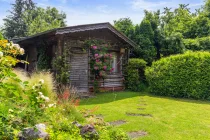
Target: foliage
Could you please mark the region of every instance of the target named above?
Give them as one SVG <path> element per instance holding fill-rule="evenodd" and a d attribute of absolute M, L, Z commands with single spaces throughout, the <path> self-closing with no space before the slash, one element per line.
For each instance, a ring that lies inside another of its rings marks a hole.
<path fill-rule="evenodd" d="M 48 73 L 37 74 L 33 74 L 30 78 L 22 72 L 17 70 L 13 71 L 13 66 L 20 62 L 23 63 L 28 63 L 17 59 L 16 57 L 24 54 L 24 49 L 20 48 L 19 44 L 14 44 L 5 40 L 0 40 L 0 81 L 0 93 L 1 91 L 0 100 L 1 104 L 0 109 L 0 121 L 1 125 L 0 130 L 0 139 L 14 139 L 16 131 L 19 131 L 24 128 L 35 125 L 42 116 L 44 112 L 48 107 L 52 107 L 54 104 L 52 93 L 53 95 L 53 90 L 52 86 L 53 82 L 52 75 Z M 48 96 L 52 96 L 51 100 Z M 42 80 L 43 77 L 46 81 Z"/>
<path fill-rule="evenodd" d="M 3 40 L 4 38 L 2 33 L 1 32 L 0 30 L 0 40 Z"/>
<path fill-rule="evenodd" d="M 185 38 L 192 38 L 192 39 L 196 38 L 205 37 L 210 35 L 209 32 L 210 34 L 210 19 L 204 14 L 206 13 L 201 12 L 203 13 L 199 13 L 199 15 L 194 17 L 193 18 L 191 23 L 186 27 L 187 33 L 183 34 Z"/>
<path fill-rule="evenodd" d="M 45 113 L 46 116 L 44 121 L 46 121 L 51 125 L 49 126 L 47 131 L 49 134 L 51 139 L 57 139 L 61 140 L 67 138 L 78 139 L 82 139 L 82 136 L 81 138 L 80 133 L 79 128 L 78 128 L 72 124 L 72 121 L 75 121 L 84 122 L 84 118 L 83 117 L 76 109 L 76 108 L 71 105 L 67 102 L 63 104 L 59 104 L 54 108 L 49 108 Z"/>
<path fill-rule="evenodd" d="M 189 26 L 191 23 L 193 19 L 193 17 L 191 13 L 189 7 L 188 9 L 189 4 L 179 4 L 179 7 L 173 10 L 172 12 L 170 8 L 164 8 L 163 16 L 161 17 L 162 23 L 161 21 L 161 26 L 165 36 L 169 36 L 173 33 L 176 33 L 187 34 Z"/>
<path fill-rule="evenodd" d="M 140 91 L 143 89 L 140 89 L 141 84 L 143 84 L 144 80 L 144 68 L 145 68 L 147 63 L 142 59 L 134 58 L 130 59 L 129 58 L 128 66 L 126 68 L 126 82 L 125 82 L 127 89 L 129 89 L 133 91 Z"/>
<path fill-rule="evenodd" d="M 149 83 L 151 91 L 151 93 L 159 95 L 171 96 L 176 97 L 192 98 L 199 99 L 210 99 L 209 88 L 210 74 L 209 76 L 210 65 L 209 67 L 210 53 L 208 52 L 186 52 L 188 53 L 167 57 L 153 63 L 152 66 L 147 68 L 146 71 L 146 77 Z"/>
<path fill-rule="evenodd" d="M 43 44 L 37 48 L 38 58 L 37 65 L 37 69 L 40 70 L 46 70 L 50 69 L 50 58 L 47 54 L 48 47 L 46 46 L 44 45 L 46 44 Z"/>
<path fill-rule="evenodd" d="M 35 3 L 31 0 L 15 0 L 15 2 L 16 3 L 12 4 L 12 10 L 8 11 L 10 12 L 10 15 L 5 18 L 4 21 L 4 33 L 5 37 L 9 38 L 18 37 L 22 37 L 26 36 L 27 28 L 27 26 L 24 20 L 23 21 L 24 16 L 23 13 L 28 10 L 33 10 L 35 7 Z"/>
<path fill-rule="evenodd" d="M 101 79 L 105 80 L 104 79 L 106 76 L 107 72 L 112 72 L 114 70 L 111 66 L 112 54 L 109 54 L 108 52 L 108 48 L 110 48 L 110 45 L 100 40 L 86 40 L 84 44 L 86 48 L 89 48 L 92 55 L 92 57 L 90 59 L 90 66 L 91 72 L 94 76 L 93 82 L 94 90 L 95 93 L 99 92 L 100 83 L 99 83 Z"/>
<path fill-rule="evenodd" d="M 202 8 L 192 12 L 189 4 L 179 4 L 179 7 L 172 10 L 172 8 L 165 7 L 161 13 L 159 10 L 153 12 L 145 10 L 145 15 L 141 23 L 134 25 L 129 18 L 123 18 L 115 22 L 115 27 L 121 31 L 138 44 L 138 47 L 134 48 L 133 53 L 131 57 L 141 58 L 147 61 L 149 65 L 154 61 L 166 56 L 183 53 L 185 49 L 184 45 L 190 45 L 191 41 L 196 43 L 191 45 L 195 46 L 197 50 L 201 46 L 196 46 L 199 44 L 196 38 L 201 38 L 209 36 L 210 24 L 209 0 L 205 0 L 205 4 Z M 193 39 L 188 42 L 184 44 L 182 39 Z M 186 46 L 189 50 L 192 47 Z"/>
<path fill-rule="evenodd" d="M 130 38 L 133 39 L 134 35 L 134 26 L 130 18 L 121 18 L 118 20 L 114 20 L 114 26 L 120 31 Z"/>
<path fill-rule="evenodd" d="M 42 72 L 35 72 L 30 75 L 29 82 L 29 86 L 31 86 L 31 87 L 36 84 L 36 82 L 40 80 L 41 79 L 43 79 L 45 81 L 42 85 L 42 89 L 41 87 L 40 92 L 42 92 L 43 94 L 44 95 L 51 98 L 51 99 L 55 98 L 55 90 L 56 86 L 55 88 L 55 83 L 54 79 L 53 74 L 48 71 L 44 72 L 44 71 Z"/>
<path fill-rule="evenodd" d="M 194 51 L 202 51 L 200 50 L 206 51 L 210 51 L 210 37 L 201 37 L 203 38 L 189 39 L 184 39 L 184 45 L 186 48 L 186 49 Z"/>
<path fill-rule="evenodd" d="M 55 8 L 47 7 L 46 9 L 39 7 L 37 7 L 33 10 L 29 10 L 24 13 L 24 22 L 26 23 L 27 27 L 27 35 L 32 35 L 52 29 L 60 27 L 62 27 L 66 26 L 65 22 L 66 14 L 62 13 L 58 13 L 60 12 Z"/>
<path fill-rule="evenodd" d="M 70 81 L 69 80 L 70 75 L 69 70 L 70 65 L 68 64 L 68 60 L 65 58 L 69 57 L 67 56 L 70 55 L 70 52 L 68 48 L 65 48 L 63 54 L 55 57 L 52 63 L 52 64 L 55 71 L 56 72 L 55 79 L 59 87 L 63 86 L 61 85 L 68 86 Z"/>
<path fill-rule="evenodd" d="M 167 37 L 162 40 L 162 45 L 160 50 L 160 54 L 163 56 L 168 56 L 174 54 L 180 54 L 184 52 L 185 48 L 183 42 L 182 34 L 180 33 L 172 33 L 171 35 Z"/>
<path fill-rule="evenodd" d="M 0 40 L 0 96 L 0 139 L 8 140 L 17 138 L 17 134 L 23 129 L 27 127 L 32 127 L 36 124 L 45 122 L 47 125 L 47 132 L 49 132 L 50 139 L 93 139 L 88 134 L 82 137 L 80 133 L 80 129 L 71 122 L 78 121 L 82 123 L 86 123 L 86 120 L 80 112 L 76 108 L 79 104 L 80 99 L 72 98 L 73 92 L 73 88 L 69 92 L 62 95 L 58 96 L 58 100 L 55 100 L 54 86 L 55 88 L 53 77 L 51 73 L 47 72 L 39 72 L 31 74 L 30 77 L 22 70 L 13 70 L 13 66 L 19 62 L 25 62 L 17 59 L 16 56 L 24 54 L 24 50 L 17 44 L 9 43 L 5 40 Z M 104 137 L 108 136 L 107 139 L 114 138 L 123 138 L 127 135 L 121 131 L 116 130 L 112 132 L 111 128 L 107 126 L 100 125 L 95 123 L 96 130 Z M 103 133 L 105 129 L 107 133 Z M 100 138 L 97 135 L 96 139 Z"/>
<path fill-rule="evenodd" d="M 12 4 L 12 10 L 10 11 L 10 15 L 5 18 L 4 21 L 4 33 L 5 37 L 10 38 L 19 37 L 23 37 L 31 35 L 55 28 L 62 27 L 66 26 L 65 22 L 66 16 L 66 14 L 61 12 L 60 14 L 56 8 L 52 8 L 48 7 L 45 9 L 36 6 L 36 4 L 31 0 L 16 0 L 14 4 Z"/>
<path fill-rule="evenodd" d="M 143 59 L 148 62 L 148 64 L 152 63 L 153 60 L 156 56 L 156 51 L 154 45 L 154 30 L 153 32 L 152 27 L 149 21 L 147 20 L 143 20 L 140 25 L 138 29 L 137 27 L 135 31 L 138 32 L 135 40 L 137 41 L 137 42 L 140 46 L 135 49 L 136 54 L 134 55 L 138 56 L 138 57 Z"/>

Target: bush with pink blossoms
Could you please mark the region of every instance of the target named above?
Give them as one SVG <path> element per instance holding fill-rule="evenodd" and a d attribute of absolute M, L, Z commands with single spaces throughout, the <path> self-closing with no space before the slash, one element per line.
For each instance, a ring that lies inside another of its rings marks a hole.
<path fill-rule="evenodd" d="M 100 91 L 98 89 L 100 85 L 99 82 L 101 79 L 104 80 L 107 74 L 107 73 L 111 73 L 113 70 L 113 69 L 111 65 L 112 58 L 112 54 L 108 53 L 108 49 L 111 47 L 110 44 L 103 41 L 97 40 L 88 40 L 85 42 L 85 46 L 89 49 L 90 49 L 91 55 L 92 53 L 90 60 L 90 66 L 91 72 L 94 76 L 93 82 L 94 90 L 95 93 Z"/>

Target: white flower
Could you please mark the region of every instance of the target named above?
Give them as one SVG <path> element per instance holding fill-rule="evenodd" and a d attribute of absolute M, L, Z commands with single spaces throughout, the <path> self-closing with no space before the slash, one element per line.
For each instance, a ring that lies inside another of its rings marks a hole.
<path fill-rule="evenodd" d="M 11 49 L 14 48 L 12 47 L 14 46 L 9 43 L 7 43 L 6 46 L 7 46 Z"/>
<path fill-rule="evenodd" d="M 50 101 L 49 97 L 45 97 L 45 101 L 48 102 Z"/>
<path fill-rule="evenodd" d="M 11 109 L 7 110 L 10 112 L 15 112 Z"/>
<path fill-rule="evenodd" d="M 17 44 L 13 44 L 13 46 L 15 49 L 20 50 L 20 46 Z"/>
<path fill-rule="evenodd" d="M 25 52 L 23 48 L 20 48 L 20 53 L 22 56 Z"/>
<path fill-rule="evenodd" d="M 40 96 L 44 94 L 42 92 L 38 92 L 38 93 Z"/>
<path fill-rule="evenodd" d="M 40 95 L 40 98 L 45 99 L 45 96 L 44 95 Z"/>
<path fill-rule="evenodd" d="M 36 98 L 38 101 L 40 97 L 36 97 Z"/>
<path fill-rule="evenodd" d="M 56 107 L 56 106 L 55 102 L 54 104 L 49 104 L 48 107 Z"/>
<path fill-rule="evenodd" d="M 0 58 L 3 57 L 3 52 L 0 51 Z"/>
<path fill-rule="evenodd" d="M 34 90 L 38 88 L 39 87 L 36 83 L 33 87 L 32 85 L 32 89 L 34 89 Z"/>
<path fill-rule="evenodd" d="M 40 84 L 44 84 L 44 80 L 42 79 L 40 79 L 39 82 Z"/>

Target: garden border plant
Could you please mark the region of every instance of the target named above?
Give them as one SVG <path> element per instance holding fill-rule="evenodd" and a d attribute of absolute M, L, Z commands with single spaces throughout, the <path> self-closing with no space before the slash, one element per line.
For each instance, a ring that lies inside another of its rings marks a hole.
<path fill-rule="evenodd" d="M 150 89 L 151 93 L 159 95 L 169 96 L 176 97 L 192 98 L 197 99 L 210 99 L 210 72 L 209 74 L 210 68 L 210 52 L 193 52 L 189 51 L 184 54 L 180 54 L 160 59 L 159 61 L 153 62 L 152 66 L 147 68 L 146 71 L 146 76 L 148 83 L 149 81 Z"/>
<path fill-rule="evenodd" d="M 144 70 L 146 66 L 147 62 L 142 59 L 135 58 L 131 58 L 130 60 L 129 58 L 128 64 L 125 70 L 125 75 L 126 73 L 125 80 L 126 78 L 125 82 L 126 88 L 133 91 L 141 91 L 145 89 L 145 79 Z"/>

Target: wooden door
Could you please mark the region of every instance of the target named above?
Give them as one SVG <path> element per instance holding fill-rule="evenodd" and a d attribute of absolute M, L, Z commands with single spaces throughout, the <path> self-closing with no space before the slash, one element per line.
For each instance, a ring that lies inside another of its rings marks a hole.
<path fill-rule="evenodd" d="M 70 81 L 72 86 L 76 87 L 79 92 L 88 92 L 88 55 L 87 53 L 85 54 L 72 54 L 70 60 L 71 58 L 70 68 L 71 66 L 70 71 Z"/>

